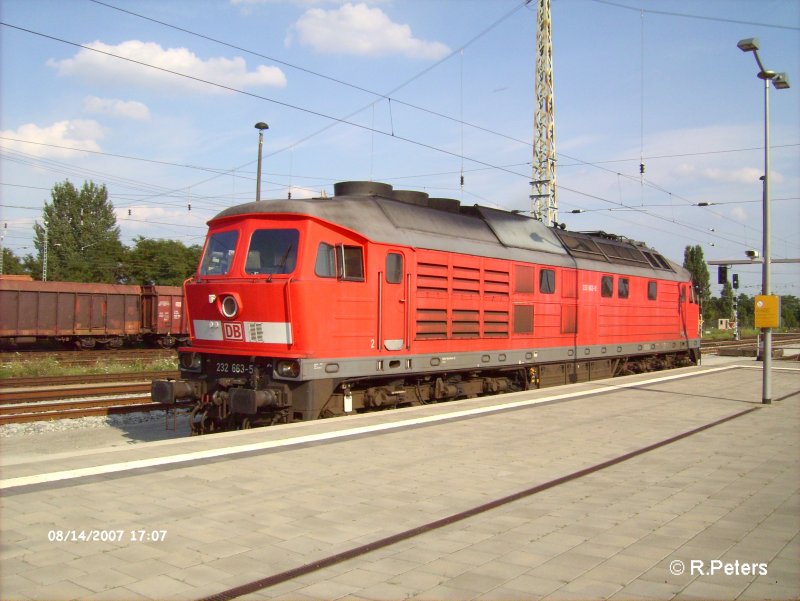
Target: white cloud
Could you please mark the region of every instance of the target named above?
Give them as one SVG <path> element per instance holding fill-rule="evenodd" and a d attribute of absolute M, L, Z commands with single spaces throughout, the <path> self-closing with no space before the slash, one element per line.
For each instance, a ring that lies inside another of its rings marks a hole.
<path fill-rule="evenodd" d="M 304 188 L 295 186 L 291 186 L 290 190 L 292 199 L 308 199 L 322 196 L 322 190 L 314 190 L 310 188 Z"/>
<path fill-rule="evenodd" d="M 742 223 L 749 223 L 747 213 L 745 209 L 740 207 L 733 207 L 730 212 L 732 218 Z"/>
<path fill-rule="evenodd" d="M 230 4 L 234 6 L 240 6 L 244 8 L 252 6 L 270 4 L 291 4 L 305 6 L 328 4 L 330 5 L 337 4 L 335 5 L 341 4 L 341 0 L 229 0 Z M 367 0 L 366 3 L 373 4 L 382 4 L 391 0 Z"/>
<path fill-rule="evenodd" d="M 147 106 L 143 103 L 136 101 L 127 101 L 90 96 L 84 99 L 84 111 L 89 113 L 110 115 L 113 116 L 145 121 L 150 119 L 150 112 Z"/>
<path fill-rule="evenodd" d="M 325 10 L 318 8 L 308 9 L 292 27 L 301 44 L 310 46 L 319 52 L 374 56 L 397 54 L 413 58 L 428 59 L 439 59 L 451 52 L 447 46 L 439 42 L 430 42 L 415 38 L 408 25 L 394 23 L 380 8 L 371 8 L 364 3 L 356 4 L 347 3 L 337 9 Z M 287 45 L 291 43 L 291 33 L 286 40 Z"/>
<path fill-rule="evenodd" d="M 754 185 L 758 183 L 763 173 L 763 168 L 751 167 L 729 167 L 730 159 L 724 166 L 712 165 L 700 167 L 685 163 L 680 164 L 673 170 L 676 175 L 695 178 L 695 180 L 723 184 L 733 184 Z M 784 182 L 784 176 L 779 172 L 772 170 L 770 172 L 772 182 L 778 184 Z M 714 162 L 723 164 L 723 159 L 715 158 L 708 158 L 703 161 L 709 163 Z"/>
<path fill-rule="evenodd" d="M 226 58 L 220 57 L 203 60 L 186 48 L 162 48 L 158 43 L 129 40 L 114 46 L 97 41 L 86 45 L 90 48 L 203 80 L 239 89 L 267 86 L 286 86 L 286 77 L 279 68 L 261 65 L 248 72 L 246 61 L 242 57 Z M 56 69 L 61 76 L 74 76 L 106 82 L 124 80 L 128 83 L 151 87 L 174 89 L 180 87 L 208 93 L 219 92 L 219 88 L 180 77 L 82 48 L 71 58 L 60 60 L 50 59 L 47 64 Z"/>
<path fill-rule="evenodd" d="M 104 130 L 100 124 L 92 120 L 66 120 L 57 122 L 51 125 L 42 127 L 32 123 L 23 125 L 15 130 L 5 130 L 0 133 L 1 137 L 30 142 L 26 143 L 3 140 L 4 146 L 36 156 L 62 158 L 73 157 L 79 154 L 74 149 L 97 151 L 102 150 L 97 142 L 104 137 Z"/>

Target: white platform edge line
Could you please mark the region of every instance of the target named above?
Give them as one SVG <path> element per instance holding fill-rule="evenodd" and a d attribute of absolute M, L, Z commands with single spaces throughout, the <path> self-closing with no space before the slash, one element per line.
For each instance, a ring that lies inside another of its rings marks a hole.
<path fill-rule="evenodd" d="M 669 375 L 616 385 L 608 385 L 583 391 L 569 392 L 545 397 L 457 411 L 439 415 L 411 419 L 390 423 L 359 427 L 338 431 L 296 437 L 280 440 L 263 442 L 180 454 L 171 456 L 116 463 L 0 480 L 0 490 L 106 474 L 123 472 L 137 469 L 182 463 L 225 456 L 349 437 L 370 433 L 479 415 L 561 400 L 599 394 L 649 384 L 740 368 L 740 365 L 728 365 L 695 372 Z"/>

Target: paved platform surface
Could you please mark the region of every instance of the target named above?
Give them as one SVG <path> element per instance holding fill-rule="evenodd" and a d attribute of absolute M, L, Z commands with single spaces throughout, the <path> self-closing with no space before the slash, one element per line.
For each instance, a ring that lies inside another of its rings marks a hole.
<path fill-rule="evenodd" d="M 202 599 L 393 536 L 546 483 L 554 485 L 455 522 L 265 587 L 247 589 L 242 599 L 798 599 L 800 589 L 800 370 L 790 365 L 774 366 L 772 405 L 761 406 L 761 373 L 755 361 L 713 365 L 474 400 L 212 436 L 40 454 L 14 438 L 0 441 L 0 599 Z M 618 462 L 614 460 L 652 446 L 650 450 Z M 602 470 L 582 471 L 608 462 Z"/>

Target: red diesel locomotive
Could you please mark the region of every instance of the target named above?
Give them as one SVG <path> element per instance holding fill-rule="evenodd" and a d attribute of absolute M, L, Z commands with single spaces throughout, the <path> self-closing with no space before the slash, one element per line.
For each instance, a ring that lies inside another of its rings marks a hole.
<path fill-rule="evenodd" d="M 430 198 L 422 192 L 394 191 L 390 185 L 372 182 L 337 183 L 334 198 L 256 202 L 229 208 L 211 220 L 204 253 L 196 275 L 184 285 L 193 346 L 180 349 L 181 379 L 154 381 L 151 396 L 158 402 L 195 399 L 191 428 L 195 433 L 332 416 L 359 411 L 433 402 L 610 377 L 622 373 L 697 363 L 699 358 L 698 313 L 688 272 L 643 244 L 600 233 L 570 233 L 522 215 L 481 206 L 463 207 L 455 200 Z"/>

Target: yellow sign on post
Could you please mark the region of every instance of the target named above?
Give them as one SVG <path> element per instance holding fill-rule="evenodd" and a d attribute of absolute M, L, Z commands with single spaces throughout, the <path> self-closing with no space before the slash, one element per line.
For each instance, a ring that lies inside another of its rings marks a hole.
<path fill-rule="evenodd" d="M 755 328 L 777 328 L 780 324 L 780 297 L 776 295 L 756 295 L 754 305 Z"/>

